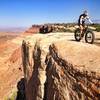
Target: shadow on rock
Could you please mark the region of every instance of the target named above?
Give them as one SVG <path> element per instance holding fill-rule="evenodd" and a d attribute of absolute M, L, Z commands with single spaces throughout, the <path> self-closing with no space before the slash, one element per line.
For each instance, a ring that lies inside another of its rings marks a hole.
<path fill-rule="evenodd" d="M 18 90 L 16 100 L 26 100 L 25 91 L 25 79 L 23 78 L 18 82 L 17 87 Z"/>

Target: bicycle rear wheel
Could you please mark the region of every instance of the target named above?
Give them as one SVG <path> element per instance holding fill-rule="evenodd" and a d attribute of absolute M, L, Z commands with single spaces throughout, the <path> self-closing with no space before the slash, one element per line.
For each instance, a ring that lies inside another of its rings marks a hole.
<path fill-rule="evenodd" d="M 81 40 L 81 36 L 80 29 L 78 27 L 75 31 L 74 36 L 76 41 L 80 41 Z"/>

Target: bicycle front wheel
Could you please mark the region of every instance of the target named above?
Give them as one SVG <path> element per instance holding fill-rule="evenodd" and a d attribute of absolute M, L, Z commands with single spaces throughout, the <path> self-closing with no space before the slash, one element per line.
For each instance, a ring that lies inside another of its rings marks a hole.
<path fill-rule="evenodd" d="M 86 44 L 87 43 L 93 44 L 94 42 L 95 36 L 93 32 L 91 31 L 87 31 L 85 37 Z"/>

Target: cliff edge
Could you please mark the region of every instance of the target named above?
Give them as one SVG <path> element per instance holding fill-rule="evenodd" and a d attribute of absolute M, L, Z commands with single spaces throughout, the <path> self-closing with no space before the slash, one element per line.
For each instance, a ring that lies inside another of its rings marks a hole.
<path fill-rule="evenodd" d="M 23 40 L 22 47 L 22 55 L 23 67 L 25 82 L 25 89 L 26 99 L 29 100 L 99 100 L 100 98 L 100 47 L 94 45 L 78 42 L 72 41 L 68 41 L 68 38 L 66 38 L 67 34 L 64 34 L 57 33 L 53 34 L 48 34 L 42 35 L 44 34 L 38 34 L 33 36 L 29 36 Z"/>

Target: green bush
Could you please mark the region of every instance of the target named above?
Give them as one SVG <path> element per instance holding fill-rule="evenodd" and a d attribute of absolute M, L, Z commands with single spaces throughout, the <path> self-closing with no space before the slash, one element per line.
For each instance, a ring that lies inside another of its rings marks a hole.
<path fill-rule="evenodd" d="M 100 24 L 93 24 L 95 25 L 91 25 L 97 29 L 94 31 L 100 32 Z"/>
<path fill-rule="evenodd" d="M 100 32 L 100 27 L 97 27 L 96 30 L 98 32 Z"/>
<path fill-rule="evenodd" d="M 3 100 L 16 100 L 17 95 L 17 91 L 14 91 L 11 95 L 10 97 L 5 97 L 5 99 Z"/>
<path fill-rule="evenodd" d="M 73 32 L 73 31 L 69 29 L 65 29 L 64 32 Z"/>
<path fill-rule="evenodd" d="M 72 30 L 65 28 L 67 29 L 63 28 L 59 28 L 58 30 L 54 30 L 54 32 L 74 32 Z"/>

